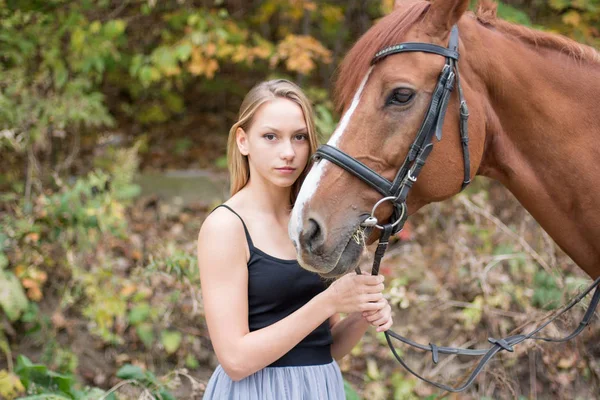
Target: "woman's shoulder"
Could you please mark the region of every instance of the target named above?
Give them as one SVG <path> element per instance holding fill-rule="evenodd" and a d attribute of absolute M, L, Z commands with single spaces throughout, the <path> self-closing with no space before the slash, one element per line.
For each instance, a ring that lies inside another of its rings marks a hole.
<path fill-rule="evenodd" d="M 226 207 L 220 206 L 215 209 L 207 216 L 202 224 L 200 231 L 200 237 L 206 236 L 207 237 L 220 237 L 234 238 L 240 234 L 243 238 L 244 234 L 243 226 L 239 216 Z"/>

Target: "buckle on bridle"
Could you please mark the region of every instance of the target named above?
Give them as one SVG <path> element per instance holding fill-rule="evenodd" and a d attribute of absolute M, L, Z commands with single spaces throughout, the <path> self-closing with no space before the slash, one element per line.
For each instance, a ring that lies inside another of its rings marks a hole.
<path fill-rule="evenodd" d="M 417 181 L 417 177 L 416 177 L 411 174 L 411 170 L 409 169 L 407 172 L 407 177 L 411 182 L 415 183 Z"/>

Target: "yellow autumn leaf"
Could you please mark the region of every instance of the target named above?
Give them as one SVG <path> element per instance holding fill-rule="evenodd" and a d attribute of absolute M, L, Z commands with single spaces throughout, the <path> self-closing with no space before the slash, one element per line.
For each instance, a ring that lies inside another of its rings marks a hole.
<path fill-rule="evenodd" d="M 285 60 L 286 67 L 291 71 L 295 71 L 304 74 L 310 73 L 316 66 L 315 61 L 320 61 L 326 63 L 331 63 L 331 52 L 312 36 L 300 35 L 288 35 L 283 41 L 278 44 L 276 54 L 271 60 L 271 65 L 275 65 L 280 61 Z"/>
<path fill-rule="evenodd" d="M 263 47 L 256 47 L 252 48 L 252 55 L 258 58 L 263 59 L 267 59 L 271 54 L 271 53 L 270 49 Z"/>
<path fill-rule="evenodd" d="M 5 399 L 16 399 L 18 395 L 25 393 L 25 389 L 17 375 L 4 369 L 0 370 L 0 398 Z"/>
<path fill-rule="evenodd" d="M 235 53 L 235 46 L 234 46 L 230 44 L 223 44 L 218 46 L 216 53 L 216 57 L 220 59 L 226 58 Z"/>
<path fill-rule="evenodd" d="M 190 62 L 188 64 L 187 69 L 191 74 L 195 75 L 199 75 L 203 74 L 205 69 L 204 64 L 204 58 L 197 47 L 195 47 L 192 49 Z"/>
<path fill-rule="evenodd" d="M 209 59 L 206 67 L 206 71 L 205 75 L 210 79 L 212 79 L 219 66 L 218 62 L 214 59 Z"/>
<path fill-rule="evenodd" d="M 340 22 L 344 19 L 344 15 L 342 7 L 330 5 L 326 5 L 321 8 L 320 13 L 325 21 L 329 24 L 333 24 L 339 22 Z"/>
<path fill-rule="evenodd" d="M 382 0 L 382 2 L 381 9 L 383 14 L 386 15 L 392 12 L 394 8 L 394 6 L 395 0 Z"/>
<path fill-rule="evenodd" d="M 164 75 L 169 77 L 171 76 L 175 76 L 180 75 L 182 69 L 176 66 L 169 66 L 167 67 L 163 67 L 162 70 L 164 74 Z"/>
<path fill-rule="evenodd" d="M 27 291 L 27 297 L 32 300 L 38 302 L 42 299 L 43 295 L 41 290 L 38 285 L 30 288 Z"/>
<path fill-rule="evenodd" d="M 565 24 L 577 27 L 580 25 L 581 21 L 581 15 L 576 11 L 572 10 L 562 15 L 562 20 Z"/>
<path fill-rule="evenodd" d="M 233 55 L 231 60 L 235 63 L 239 63 L 246 60 L 248 56 L 248 48 L 245 46 L 238 46 L 237 50 L 236 51 Z"/>
<path fill-rule="evenodd" d="M 217 45 L 216 47 L 215 43 L 208 43 L 204 48 L 204 54 L 209 57 L 213 57 L 215 55 L 217 50 Z"/>
<path fill-rule="evenodd" d="M 20 264 L 15 267 L 14 272 L 15 275 L 20 278 L 25 274 L 27 269 L 25 265 L 21 264 Z"/>
<path fill-rule="evenodd" d="M 124 297 L 128 297 L 130 296 L 137 291 L 138 287 L 134 284 L 128 283 L 120 290 L 120 295 Z"/>
<path fill-rule="evenodd" d="M 308 11 L 316 11 L 317 7 L 316 3 L 314 1 L 310 1 L 306 0 L 308 1 L 304 1 L 304 9 Z"/>

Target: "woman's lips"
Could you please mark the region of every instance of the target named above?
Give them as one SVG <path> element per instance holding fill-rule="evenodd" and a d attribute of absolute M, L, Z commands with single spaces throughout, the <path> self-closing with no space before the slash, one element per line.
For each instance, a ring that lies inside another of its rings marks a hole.
<path fill-rule="evenodd" d="M 296 168 L 288 167 L 285 167 L 281 168 L 276 168 L 276 170 L 283 174 L 292 174 L 295 172 Z"/>

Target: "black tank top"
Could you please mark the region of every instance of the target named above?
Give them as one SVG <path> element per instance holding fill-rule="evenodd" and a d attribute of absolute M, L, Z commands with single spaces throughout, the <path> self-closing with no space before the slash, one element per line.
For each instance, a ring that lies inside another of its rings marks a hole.
<path fill-rule="evenodd" d="M 303 306 L 310 300 L 325 289 L 325 284 L 318 275 L 301 268 L 297 260 L 283 260 L 265 253 L 254 246 L 248 230 L 242 218 L 232 209 L 226 205 L 220 205 L 236 215 L 242 222 L 249 248 L 250 256 L 248 263 L 248 286 L 249 328 L 251 332 L 268 326 L 288 316 Z M 326 320 L 281 358 L 268 367 L 319 365 L 332 362 L 331 350 L 332 338 L 328 319 Z"/>

